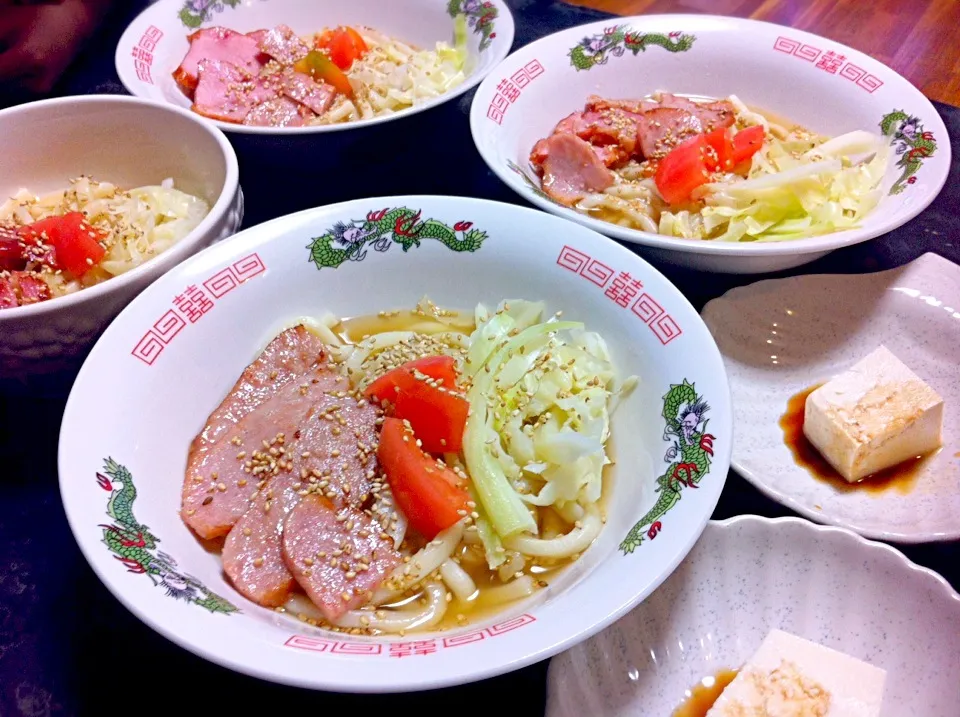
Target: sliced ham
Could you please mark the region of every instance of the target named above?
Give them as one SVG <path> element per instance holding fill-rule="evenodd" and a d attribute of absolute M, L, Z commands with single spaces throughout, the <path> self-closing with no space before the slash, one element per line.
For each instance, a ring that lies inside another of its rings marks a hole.
<path fill-rule="evenodd" d="M 271 480 L 269 488 L 259 494 L 228 535 L 224 544 L 222 559 L 224 571 L 238 591 L 251 601 L 266 607 L 278 607 L 286 602 L 296 583 L 283 558 L 280 539 L 285 519 L 302 498 L 297 492 L 303 488 L 298 475 L 286 473 Z"/>
<path fill-rule="evenodd" d="M 284 603 L 294 582 L 284 563 L 281 547 L 284 520 L 306 491 L 322 491 L 324 497 L 339 509 L 358 511 L 369 500 L 371 481 L 377 470 L 375 454 L 378 411 L 373 405 L 346 395 L 347 381 L 324 366 L 307 373 L 312 388 L 304 389 L 299 378 L 291 387 L 298 390 L 293 397 L 279 392 L 273 401 L 286 405 L 282 411 L 274 411 L 270 400 L 253 414 L 268 413 L 274 421 L 288 414 L 301 416 L 295 427 L 285 424 L 284 456 L 290 469 L 277 472 L 262 487 L 227 536 L 222 554 L 225 573 L 241 593 L 261 605 L 273 606 Z"/>
<path fill-rule="evenodd" d="M 49 286 L 44 280 L 28 272 L 14 272 L 18 286 L 20 295 L 20 305 L 27 305 L 37 303 L 51 298 L 51 294 Z"/>
<path fill-rule="evenodd" d="M 587 114 L 576 112 L 559 122 L 553 134 L 569 134 L 577 136 L 589 142 L 598 159 L 607 167 L 614 167 L 628 160 L 636 144 L 637 131 L 635 121 L 624 113 L 591 113 Z M 549 156 L 549 138 L 538 141 L 531 153 L 530 158 L 531 163 L 540 168 Z"/>
<path fill-rule="evenodd" d="M 182 492 L 182 517 L 201 537 L 210 538 L 225 534 L 243 513 L 256 486 L 257 480 L 242 471 L 243 466 L 236 457 L 241 450 L 243 431 L 253 429 L 244 420 L 312 367 L 316 367 L 323 356 L 323 346 L 320 339 L 300 325 L 282 333 L 248 366 L 222 403 L 209 417 L 205 426 L 191 444 Z M 276 430 L 271 435 L 268 430 L 260 439 L 251 439 L 254 450 L 259 450 L 258 440 L 275 438 Z M 217 487 L 222 482 L 228 491 L 220 491 Z M 228 469 L 217 468 L 224 463 Z"/>
<path fill-rule="evenodd" d="M 196 462 L 209 446 L 219 441 L 237 423 L 296 377 L 319 365 L 325 356 L 324 345 L 318 336 L 300 324 L 284 331 L 274 338 L 252 363 L 245 369 L 229 393 L 209 417 L 204 428 L 194 440 L 191 446 L 188 466 Z"/>
<path fill-rule="evenodd" d="M 324 82 L 317 83 L 311 76 L 297 72 L 290 72 L 285 75 L 282 90 L 285 95 L 299 103 L 318 115 L 322 115 L 331 105 L 337 92 L 332 86 Z"/>
<path fill-rule="evenodd" d="M 247 37 L 249 37 L 254 40 L 257 44 L 259 50 L 259 45 L 266 37 L 270 30 L 264 29 L 259 29 L 246 33 Z"/>
<path fill-rule="evenodd" d="M 369 483 L 364 472 L 344 468 L 357 461 L 358 441 L 362 440 L 367 446 L 374 443 L 373 426 L 377 411 L 367 404 L 361 411 L 354 399 L 341 399 L 329 394 L 348 391 L 347 380 L 323 365 L 303 374 L 285 386 L 237 423 L 229 433 L 231 437 L 212 446 L 191 466 L 184 483 L 182 514 L 185 520 L 201 537 L 212 538 L 227 533 L 248 508 L 254 492 L 282 472 L 299 474 L 303 471 L 328 469 L 343 474 L 331 490 L 343 490 L 346 503 L 359 504 L 368 490 Z M 353 421 L 340 425 L 341 416 L 351 416 Z M 354 429 L 365 429 L 361 439 L 353 434 Z M 330 419 L 321 417 L 329 409 Z"/>
<path fill-rule="evenodd" d="M 174 71 L 173 76 L 178 85 L 187 96 L 192 98 L 199 82 L 199 65 L 203 60 L 226 62 L 254 75 L 258 73 L 261 66 L 258 40 L 250 36 L 222 27 L 212 27 L 196 31 L 188 37 L 190 47 L 180 66 Z"/>
<path fill-rule="evenodd" d="M 304 113 L 302 106 L 293 100 L 285 96 L 270 98 L 259 104 L 249 111 L 243 119 L 242 123 L 246 125 L 273 127 L 298 127 L 304 124 L 304 115 L 308 113 L 313 117 L 313 113 L 308 110 Z"/>
<path fill-rule="evenodd" d="M 544 192 L 560 203 L 571 206 L 588 194 L 602 191 L 614 183 L 613 175 L 600 160 L 589 143 L 573 135 L 567 134 L 556 134 L 547 139 L 541 149 L 545 156 L 542 166 L 543 176 L 542 184 Z"/>
<path fill-rule="evenodd" d="M 26 264 L 26 259 L 24 255 L 24 248 L 21 242 L 21 239 L 16 227 L 9 227 L 0 225 L 0 271 L 20 269 L 24 268 Z"/>
<path fill-rule="evenodd" d="M 199 67 L 199 81 L 195 91 L 193 109 L 197 113 L 215 119 L 228 122 L 242 122 L 255 107 L 277 96 L 277 90 L 266 85 L 260 78 L 229 62 L 214 60 L 202 60 Z"/>
<path fill-rule="evenodd" d="M 14 286 L 12 277 L 6 272 L 0 272 L 0 309 L 19 307 L 19 300 Z"/>
<path fill-rule="evenodd" d="M 681 109 L 695 116 L 701 124 L 704 132 L 709 132 L 715 129 L 731 126 L 735 121 L 735 110 L 732 104 L 725 100 L 710 102 L 695 102 L 688 99 L 667 93 L 663 93 L 659 104 L 661 108 Z"/>
<path fill-rule="evenodd" d="M 644 158 L 649 159 L 660 159 L 676 146 L 692 136 L 703 131 L 703 125 L 697 117 L 685 110 L 666 108 L 661 107 L 644 113 L 644 121 L 638 124 L 637 140 Z"/>
<path fill-rule="evenodd" d="M 306 56 L 310 50 L 309 46 L 288 26 L 281 24 L 267 31 L 259 39 L 259 50 L 272 58 L 282 65 L 289 66 Z"/>
<path fill-rule="evenodd" d="M 0 309 L 27 305 L 37 303 L 51 298 L 49 285 L 41 278 L 28 271 L 2 271 L 0 275 Z"/>
<path fill-rule="evenodd" d="M 320 609 L 328 621 L 334 622 L 347 611 L 368 603 L 376 590 L 401 559 L 391 540 L 368 514 L 352 509 L 336 509 L 331 502 L 320 496 L 314 494 L 303 497 L 285 520 L 282 544 L 286 566 L 314 604 Z"/>

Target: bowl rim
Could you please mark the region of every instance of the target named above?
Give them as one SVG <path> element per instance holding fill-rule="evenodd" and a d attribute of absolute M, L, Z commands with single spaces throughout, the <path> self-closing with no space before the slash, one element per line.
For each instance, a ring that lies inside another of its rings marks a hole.
<path fill-rule="evenodd" d="M 620 240 L 655 249 L 714 256 L 740 256 L 747 257 L 801 255 L 826 252 L 868 241 L 903 226 L 927 209 L 941 192 L 949 176 L 952 154 L 949 140 L 938 144 L 938 155 L 945 158 L 940 171 L 929 181 L 930 191 L 906 211 L 875 227 L 848 229 L 817 236 L 777 242 L 723 242 L 687 239 L 662 235 L 624 227 L 590 217 L 541 197 L 526 186 L 512 170 L 505 166 L 494 156 L 496 144 L 481 141 L 481 121 L 487 116 L 476 98 L 487 88 L 494 84 L 501 70 L 515 55 L 554 40 L 564 34 L 578 34 L 614 23 L 640 26 L 644 23 L 673 21 L 723 22 L 732 26 L 759 27 L 767 30 L 788 27 L 776 23 L 748 18 L 729 17 L 715 14 L 664 13 L 644 15 L 617 16 L 579 25 L 546 35 L 512 52 L 481 83 L 472 101 L 470 113 L 470 128 L 475 147 L 489 168 L 506 185 L 525 200 L 551 213 Z M 792 35 L 800 39 L 828 42 L 848 57 L 860 58 L 879 64 L 916 93 L 917 104 L 929 113 L 929 122 L 938 124 L 935 130 L 948 140 L 950 136 L 943 118 L 928 98 L 908 80 L 884 63 L 862 52 L 837 41 L 799 29 L 789 28 Z"/>
<path fill-rule="evenodd" d="M 202 121 L 229 133 L 258 136 L 291 137 L 343 132 L 375 126 L 421 113 L 455 99 L 476 87 L 509 56 L 515 39 L 515 24 L 512 12 L 504 0 L 497 0 L 498 18 L 497 36 L 507 39 L 492 56 L 493 60 L 486 72 L 475 71 L 468 75 L 461 84 L 433 99 L 397 112 L 367 119 L 328 125 L 316 125 L 297 127 L 264 127 L 230 123 L 208 118 L 176 105 L 168 100 L 153 100 L 159 103 L 187 111 Z M 168 6 L 173 6 L 182 0 L 158 0 L 142 11 L 129 23 L 118 42 L 114 55 L 114 67 L 126 91 L 136 97 L 143 97 L 127 79 L 128 75 L 121 62 L 129 59 L 129 49 L 135 45 L 134 30 L 149 15 L 160 12 Z"/>
<path fill-rule="evenodd" d="M 477 667 L 422 677 L 417 681 L 340 685 L 326 681 L 320 669 L 309 678 L 276 670 L 266 665 L 247 662 L 222 649 L 214 649 L 200 637 L 176 630 L 170 620 L 158 618 L 136 602 L 133 591 L 120 588 L 119 573 L 107 574 L 103 557 L 93 552 L 94 541 L 78 537 L 85 534 L 78 502 L 68 499 L 65 490 L 70 461 L 66 439 L 71 433 L 67 422 L 76 420 L 79 400 L 77 388 L 85 380 L 118 319 L 126 313 L 135 311 L 154 287 L 150 287 L 130 302 L 99 338 L 86 358 L 68 397 L 62 418 L 58 446 L 58 480 L 61 502 L 72 534 L 88 564 L 109 592 L 145 625 L 180 647 L 213 663 L 225 666 L 239 673 L 281 684 L 310 689 L 362 694 L 423 691 L 471 683 L 510 672 L 549 658 L 596 634 L 630 611 L 672 574 L 693 548 L 708 524 L 729 475 L 729 462 L 732 456 L 732 440 L 715 446 L 714 466 L 716 482 L 712 497 L 706 499 L 695 525 L 677 540 L 673 555 L 659 574 L 640 589 L 631 590 L 628 597 L 618 596 L 609 611 L 597 614 L 560 639 L 546 635 L 539 637 L 534 648 L 519 648 L 507 659 L 491 660 Z M 398 195 L 356 199 L 307 209 L 279 217 L 244 230 L 229 245 L 234 253 L 243 253 L 245 242 L 280 241 L 284 235 L 277 233 L 270 239 L 260 235 L 292 220 L 313 214 L 342 212 L 352 206 L 372 204 L 395 205 L 420 204 L 426 201 L 474 205 L 478 209 L 496 207 L 562 228 L 569 225 L 560 218 L 511 203 L 466 197 L 438 195 Z M 726 435 L 733 435 L 733 414 L 729 382 L 719 349 L 699 314 L 673 282 L 639 255 L 595 232 L 590 232 L 590 239 L 639 264 L 662 281 L 677 303 L 699 320 L 707 347 L 701 369 L 717 381 L 720 395 L 714 405 L 726 405 L 725 413 L 716 419 L 722 423 Z M 212 253 L 228 251 L 220 244 L 206 248 L 175 267 L 176 271 L 205 262 Z M 592 579 L 589 574 L 578 586 Z"/>
<path fill-rule="evenodd" d="M 158 272 L 158 276 L 166 272 L 161 268 L 166 263 L 171 268 L 189 256 L 199 240 L 217 224 L 232 206 L 239 191 L 239 163 L 234 149 L 223 133 L 215 127 L 198 121 L 192 113 L 177 107 L 138 97 L 104 94 L 99 95 L 70 96 L 36 101 L 0 110 L 0 123 L 10 117 L 46 108 L 118 103 L 122 105 L 145 107 L 158 112 L 172 112 L 198 125 L 218 146 L 226 165 L 223 186 L 217 199 L 201 222 L 179 242 L 131 270 L 92 286 L 69 294 L 33 304 L 0 310 L 0 326 L 7 320 L 38 318 L 61 309 L 65 309 L 94 301 Z"/>
<path fill-rule="evenodd" d="M 722 520 L 711 520 L 708 529 L 728 530 L 744 525 L 758 524 L 765 529 L 777 529 L 781 526 L 796 526 L 802 529 L 859 545 L 858 549 L 864 549 L 886 553 L 897 560 L 905 567 L 917 574 L 924 576 L 922 579 L 932 580 L 942 588 L 947 596 L 957 603 L 958 610 L 960 610 L 960 593 L 939 573 L 932 569 L 914 562 L 899 548 L 886 542 L 860 534 L 842 525 L 819 523 L 803 516 L 784 516 L 772 518 L 755 514 L 741 514 Z"/>

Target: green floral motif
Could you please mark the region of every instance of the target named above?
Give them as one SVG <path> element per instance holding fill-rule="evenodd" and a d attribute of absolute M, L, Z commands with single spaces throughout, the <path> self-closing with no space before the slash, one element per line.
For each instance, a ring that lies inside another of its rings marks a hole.
<path fill-rule="evenodd" d="M 685 52 L 693 46 L 696 37 L 691 34 L 672 32 L 668 34 L 635 32 L 627 25 L 609 26 L 601 33 L 585 37 L 569 52 L 572 66 L 578 71 L 588 70 L 597 65 L 606 64 L 611 56 L 619 57 L 629 50 L 635 57 L 650 46 L 658 46 L 672 53 Z"/>
<path fill-rule="evenodd" d="M 497 7 L 491 2 L 484 0 L 449 0 L 447 11 L 450 16 L 455 17 L 461 14 L 465 15 L 469 27 L 473 28 L 473 31 L 481 36 L 479 47 L 481 52 L 487 49 L 496 35 L 494 28 L 495 21 L 499 14 Z"/>
<path fill-rule="evenodd" d="M 310 260 L 315 263 L 318 269 L 335 268 L 347 261 L 361 261 L 366 258 L 369 247 L 379 252 L 387 251 L 393 243 L 400 244 L 404 253 L 413 247 L 419 247 L 422 240 L 432 239 L 457 252 L 476 252 L 488 236 L 486 232 L 473 228 L 473 222 L 461 221 L 452 226 L 435 219 L 421 220 L 421 210 L 402 208 L 386 208 L 368 213 L 365 220 L 354 220 L 348 223 L 338 222 L 327 233 L 313 239 L 309 246 Z"/>
<path fill-rule="evenodd" d="M 214 14 L 222 12 L 226 8 L 234 8 L 241 4 L 241 0 L 186 0 L 178 15 L 181 21 L 187 28 L 197 28 L 212 18 Z"/>
<path fill-rule="evenodd" d="M 659 498 L 649 512 L 634 525 L 620 545 L 620 549 L 626 554 L 632 553 L 643 541 L 645 536 L 653 540 L 662 529 L 661 519 L 680 500 L 682 487 L 696 489 L 702 478 L 709 472 L 713 455 L 713 441 L 715 437 L 706 432 L 708 421 L 705 417 L 711 407 L 695 391 L 695 385 L 684 379 L 682 383 L 671 385 L 669 390 L 663 397 L 662 415 L 665 421 L 664 440 L 672 443 L 663 460 L 670 465 L 656 481 Z"/>
<path fill-rule="evenodd" d="M 896 154 L 900 156 L 896 166 L 902 169 L 900 176 L 891 188 L 889 194 L 894 195 L 902 193 L 908 185 L 916 182 L 916 174 L 925 159 L 933 156 L 938 146 L 932 132 L 925 131 L 919 118 L 909 115 L 901 110 L 894 110 L 883 117 L 879 124 L 883 134 L 891 138 L 891 145 L 895 147 Z"/>
<path fill-rule="evenodd" d="M 195 604 L 214 613 L 230 614 L 239 611 L 234 605 L 207 589 L 199 580 L 179 571 L 175 559 L 158 549 L 159 539 L 151 533 L 147 526 L 138 522 L 133 514 L 133 507 L 137 494 L 132 475 L 125 467 L 118 464 L 110 457 L 104 460 L 104 473 L 97 473 L 98 486 L 110 493 L 106 511 L 113 523 L 99 525 L 103 530 L 102 541 L 120 562 L 132 573 L 145 575 L 156 585 L 165 588 L 168 596 Z"/>

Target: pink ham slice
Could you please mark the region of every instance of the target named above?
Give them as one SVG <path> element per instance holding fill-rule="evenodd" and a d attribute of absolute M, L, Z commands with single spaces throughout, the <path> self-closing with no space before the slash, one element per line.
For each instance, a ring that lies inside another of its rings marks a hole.
<path fill-rule="evenodd" d="M 219 407 L 210 415 L 204 428 L 195 438 L 191 445 L 182 493 L 182 518 L 203 538 L 214 538 L 225 534 L 245 511 L 256 484 L 250 475 L 244 473 L 235 456 L 243 449 L 235 444 L 245 427 L 241 422 L 309 369 L 318 365 L 323 356 L 323 345 L 316 336 L 300 325 L 280 333 L 246 369 Z M 234 476 L 226 492 L 216 489 L 220 482 L 226 483 L 227 476 Z M 220 463 L 229 467 L 221 477 Z M 261 437 L 267 439 L 275 437 L 275 433 Z M 212 498 L 206 505 L 202 505 L 208 496 Z M 242 480 L 247 481 L 241 486 L 237 484 Z"/>
<path fill-rule="evenodd" d="M 568 134 L 556 134 L 545 140 L 541 150 L 545 157 L 542 165 L 543 175 L 542 187 L 546 194 L 560 203 L 571 206 L 588 194 L 602 191 L 614 183 L 613 175 L 600 160 L 591 145 L 578 137 Z"/>
<path fill-rule="evenodd" d="M 313 116 L 313 113 L 288 97 L 283 96 L 269 99 L 259 104 L 249 111 L 243 119 L 243 125 L 273 127 L 298 127 L 304 124 L 304 115 Z"/>
<path fill-rule="evenodd" d="M 51 292 L 48 284 L 40 278 L 28 272 L 13 272 L 19 288 L 21 306 L 40 302 L 51 298 Z"/>
<path fill-rule="evenodd" d="M 282 65 L 287 66 L 292 65 L 307 55 L 310 49 L 308 45 L 288 26 L 281 24 L 268 31 L 260 37 L 259 50 L 272 58 Z"/>
<path fill-rule="evenodd" d="M 247 36 L 254 40 L 257 44 L 259 49 L 260 43 L 264 40 L 269 32 L 269 30 L 265 29 L 260 29 L 246 33 Z"/>
<path fill-rule="evenodd" d="M 200 63 L 205 60 L 227 62 L 254 76 L 259 72 L 261 65 L 258 41 L 252 37 L 221 27 L 212 27 L 196 31 L 188 37 L 190 47 L 180 66 L 174 71 L 173 76 L 178 85 L 187 96 L 192 98 L 199 82 L 199 71 Z"/>
<path fill-rule="evenodd" d="M 334 99 L 336 92 L 332 86 L 324 82 L 318 83 L 311 77 L 305 74 L 297 72 L 290 72 L 285 76 L 282 91 L 288 97 L 303 105 L 317 115 L 322 115 L 330 106 Z"/>
<path fill-rule="evenodd" d="M 298 475 L 284 474 L 271 480 L 268 489 L 260 493 L 227 536 L 222 553 L 222 559 L 224 571 L 238 591 L 253 602 L 266 607 L 276 607 L 285 604 L 296 582 L 284 562 L 281 546 L 281 536 L 285 518 L 302 499 L 298 492 L 303 487 Z"/>
<path fill-rule="evenodd" d="M 311 368 L 318 366 L 324 358 L 324 346 L 318 336 L 300 324 L 279 334 L 244 371 L 229 393 L 215 411 L 210 415 L 204 428 L 193 441 L 191 448 L 191 463 L 209 446 L 215 443 L 229 431 L 234 425 L 273 395 L 282 387 Z"/>
<path fill-rule="evenodd" d="M 11 278 L 0 271 L 0 309 L 13 308 L 19 305 L 18 297 Z"/>
<path fill-rule="evenodd" d="M 368 603 L 379 586 L 401 559 L 388 536 L 384 535 L 381 526 L 365 513 L 350 509 L 337 509 L 326 499 L 317 495 L 303 497 L 286 519 L 283 531 L 283 553 L 287 568 L 313 602 L 330 622 L 334 622 L 347 611 Z"/>
<path fill-rule="evenodd" d="M 712 102 L 695 102 L 683 97 L 665 93 L 661 95 L 660 108 L 681 109 L 695 116 L 701 124 L 704 132 L 709 132 L 715 129 L 731 126 L 735 121 L 735 111 L 733 106 L 730 102 L 723 100 Z"/>
<path fill-rule="evenodd" d="M 255 107 L 277 96 L 277 91 L 263 83 L 258 76 L 252 75 L 245 70 L 228 62 L 215 60 L 202 60 L 199 67 L 199 81 L 195 91 L 193 109 L 197 113 L 210 118 L 233 123 L 241 123 Z"/>
<path fill-rule="evenodd" d="M 638 124 L 637 139 L 644 159 L 660 159 L 679 144 L 704 130 L 702 123 L 696 116 L 684 110 L 661 107 L 647 112 L 643 116 L 645 120 Z"/>
<path fill-rule="evenodd" d="M 614 167 L 628 160 L 635 150 L 637 139 L 637 127 L 644 117 L 616 108 L 609 108 L 598 111 L 576 112 L 561 120 L 554 130 L 554 134 L 571 134 L 577 136 L 591 144 L 599 160 L 607 167 Z M 530 158 L 533 164 L 541 166 L 547 156 L 546 140 L 542 140 L 536 144 Z"/>
<path fill-rule="evenodd" d="M 348 388 L 347 381 L 324 365 L 305 374 L 305 383 L 299 378 L 250 415 L 284 434 L 284 455 L 288 467 L 269 478 L 227 536 L 222 554 L 225 573 L 241 593 L 261 605 L 274 606 L 285 601 L 293 583 L 282 556 L 281 541 L 284 520 L 306 491 L 319 490 L 337 507 L 357 511 L 369 500 L 371 481 L 377 470 L 375 454 L 378 409 L 366 402 L 344 395 Z"/>

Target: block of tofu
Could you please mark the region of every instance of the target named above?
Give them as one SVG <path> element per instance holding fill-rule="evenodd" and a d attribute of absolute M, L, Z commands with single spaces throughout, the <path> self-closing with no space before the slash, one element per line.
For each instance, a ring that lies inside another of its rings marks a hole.
<path fill-rule="evenodd" d="M 847 482 L 854 482 L 911 458 L 929 453 L 941 447 L 942 441 L 943 399 L 884 346 L 880 346 L 852 367 L 812 392 L 805 402 L 803 431 L 806 437 Z"/>
<path fill-rule="evenodd" d="M 884 670 L 840 652 L 779 630 L 772 630 L 765 639 L 758 650 L 740 670 L 736 678 L 727 686 L 705 717 L 858 717 L 879 717 L 886 677 Z"/>

